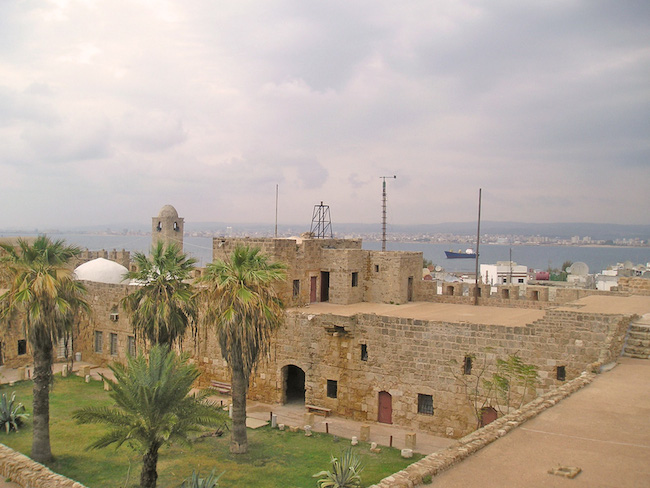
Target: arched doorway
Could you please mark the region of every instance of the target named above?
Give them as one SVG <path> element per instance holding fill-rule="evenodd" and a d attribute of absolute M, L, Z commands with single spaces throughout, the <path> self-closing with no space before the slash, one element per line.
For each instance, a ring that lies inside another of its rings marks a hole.
<path fill-rule="evenodd" d="M 498 418 L 498 414 L 496 410 L 492 407 L 486 407 L 481 410 L 481 427 L 483 427 L 494 421 Z"/>
<path fill-rule="evenodd" d="M 300 367 L 293 365 L 288 365 L 282 368 L 283 388 L 283 403 L 305 403 L 305 373 Z"/>
<path fill-rule="evenodd" d="M 389 392 L 384 391 L 380 391 L 378 398 L 378 422 L 383 423 L 392 424 L 392 397 Z"/>

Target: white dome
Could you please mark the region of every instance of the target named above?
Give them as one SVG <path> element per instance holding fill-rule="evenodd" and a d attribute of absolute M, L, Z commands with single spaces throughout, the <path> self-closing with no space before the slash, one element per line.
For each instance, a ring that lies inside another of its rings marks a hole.
<path fill-rule="evenodd" d="M 114 284 L 126 284 L 130 281 L 124 279 L 124 275 L 128 272 L 127 268 L 113 261 L 108 260 L 104 258 L 97 258 L 78 266 L 74 271 L 75 279 L 80 280 Z"/>

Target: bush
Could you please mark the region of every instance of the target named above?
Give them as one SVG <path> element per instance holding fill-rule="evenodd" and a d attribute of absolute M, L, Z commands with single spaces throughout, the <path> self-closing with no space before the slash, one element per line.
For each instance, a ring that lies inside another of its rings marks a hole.
<path fill-rule="evenodd" d="M 5 393 L 2 394 L 0 401 L 0 429 L 3 427 L 8 434 L 12 430 L 18 431 L 18 427 L 22 425 L 24 420 L 29 416 L 25 413 L 25 406 L 21 403 L 15 404 L 15 392 L 13 392 L 10 400 L 8 401 Z"/>
<path fill-rule="evenodd" d="M 198 473 L 193 470 L 192 475 L 181 484 L 181 488 L 217 488 L 219 479 L 223 473 L 217 476 L 215 476 L 216 467 L 210 474 L 207 478 L 200 478 Z"/>
<path fill-rule="evenodd" d="M 331 457 L 332 471 L 322 471 L 312 476 L 321 478 L 317 482 L 319 488 L 356 488 L 361 487 L 361 479 L 360 474 L 362 470 L 360 459 L 356 455 L 352 453 L 351 449 L 348 449 L 341 454 L 339 458 Z"/>

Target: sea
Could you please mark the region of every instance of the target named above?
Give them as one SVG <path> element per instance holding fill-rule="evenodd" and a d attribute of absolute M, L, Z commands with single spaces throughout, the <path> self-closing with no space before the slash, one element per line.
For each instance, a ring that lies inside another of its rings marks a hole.
<path fill-rule="evenodd" d="M 508 261 L 511 255 L 514 262 L 536 270 L 559 269 L 565 261 L 584 262 L 589 268 L 589 273 L 598 273 L 617 263 L 630 262 L 635 265 L 650 263 L 650 247 L 600 246 L 510 245 L 481 244 L 479 251 L 479 262 L 483 264 L 494 264 L 498 261 Z M 137 251 L 147 253 L 151 245 L 151 237 L 147 235 L 103 235 L 64 233 L 48 235 L 54 239 L 62 239 L 71 244 L 91 250 L 127 250 L 133 252 Z M 387 250 L 400 251 L 422 252 L 424 258 L 430 260 L 436 265 L 449 272 L 469 273 L 475 271 L 475 259 L 446 259 L 444 251 L 452 250 L 465 250 L 468 245 L 401 242 L 387 242 Z M 196 259 L 198 266 L 204 266 L 212 261 L 212 237 L 184 236 L 184 251 Z M 362 249 L 373 250 L 381 250 L 381 241 L 363 241 Z"/>

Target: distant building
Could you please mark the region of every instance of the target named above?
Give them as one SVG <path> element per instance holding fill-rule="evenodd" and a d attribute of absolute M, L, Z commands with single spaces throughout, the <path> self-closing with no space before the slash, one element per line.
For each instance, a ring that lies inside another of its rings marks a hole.
<path fill-rule="evenodd" d="M 480 272 L 483 282 L 492 286 L 496 286 L 510 284 L 524 285 L 528 283 L 528 268 L 524 265 L 519 265 L 515 262 L 511 261 L 500 261 L 495 264 L 480 264 Z"/>

